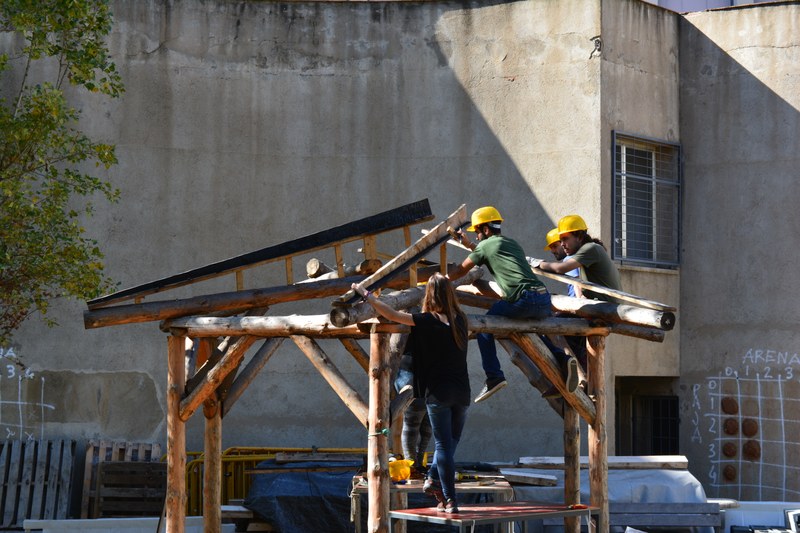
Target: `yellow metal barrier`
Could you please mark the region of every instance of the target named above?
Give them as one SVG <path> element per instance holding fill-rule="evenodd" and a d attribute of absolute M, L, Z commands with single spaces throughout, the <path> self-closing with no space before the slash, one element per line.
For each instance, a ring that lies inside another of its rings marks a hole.
<path fill-rule="evenodd" d="M 230 500 L 245 499 L 252 483 L 253 476 L 248 474 L 248 470 L 254 469 L 257 464 L 263 461 L 275 458 L 278 453 L 285 453 L 366 454 L 366 448 L 291 448 L 269 447 L 233 447 L 223 451 L 221 457 L 222 478 L 221 497 L 221 504 L 228 504 Z M 187 504 L 187 516 L 203 515 L 203 484 L 204 458 L 202 453 L 192 451 L 191 456 L 196 457 L 187 463 L 186 470 Z"/>

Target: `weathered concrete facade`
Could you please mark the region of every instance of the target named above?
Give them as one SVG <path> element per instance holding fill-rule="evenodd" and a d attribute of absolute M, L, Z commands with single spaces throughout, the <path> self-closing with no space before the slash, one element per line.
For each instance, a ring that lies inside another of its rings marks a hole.
<path fill-rule="evenodd" d="M 795 261 L 800 225 L 796 205 L 800 197 L 798 154 L 800 142 L 800 4 L 780 3 L 689 15 L 681 20 L 681 138 L 685 152 L 684 225 L 684 252 L 681 270 L 682 447 L 709 494 L 749 500 L 797 500 L 800 496 L 800 448 L 799 382 L 797 272 Z"/>
<path fill-rule="evenodd" d="M 543 255 L 544 235 L 564 213 L 582 213 L 593 235 L 611 243 L 611 130 L 682 143 L 685 150 L 684 253 L 681 271 L 631 267 L 621 269 L 626 291 L 680 306 L 679 326 L 662 345 L 616 337 L 608 341 L 610 407 L 616 377 L 664 377 L 683 401 L 682 448 L 697 476 L 707 483 L 708 433 L 697 443 L 688 427 L 711 411 L 694 409 L 692 390 L 741 360 L 746 348 L 791 351 L 793 298 L 783 288 L 793 277 L 789 256 L 761 251 L 774 222 L 782 222 L 791 238 L 798 222 L 785 202 L 796 195 L 798 80 L 796 69 L 798 5 L 779 5 L 681 16 L 635 0 L 536 0 L 502 3 L 298 3 L 117 0 L 111 47 L 128 89 L 118 102 L 80 101 L 90 134 L 117 144 L 120 163 L 108 176 L 122 191 L 122 203 L 101 211 L 89 224 L 106 252 L 108 271 L 123 288 L 307 234 L 426 197 L 440 219 L 460 205 L 496 205 L 506 219 L 505 232 L 521 241 L 530 255 Z M 54 312 L 61 325 L 51 330 L 33 321 L 20 332 L 14 349 L 33 367 L 33 381 L 3 380 L 2 397 L 20 394 L 25 412 L 1 411 L 6 430 L 45 437 L 163 440 L 166 339 L 155 323 L 85 331 L 82 322 L 83 303 L 62 302 Z M 365 432 L 298 349 L 284 345 L 225 420 L 224 445 L 312 446 L 365 446 Z M 562 423 L 510 362 L 501 359 L 511 385 L 497 399 L 472 406 L 459 456 L 463 460 L 513 460 L 523 455 L 562 454 Z M 324 345 L 350 382 L 366 392 L 364 373 L 339 346 Z M 279 269 L 263 268 L 245 274 L 246 288 L 283 284 Z M 776 255 L 786 261 L 773 280 L 760 280 L 764 259 Z M 483 379 L 477 345 L 469 352 L 474 390 Z M 273 313 L 326 312 L 327 300 L 313 306 L 273 309 Z M 202 423 L 196 418 L 190 426 L 189 447 L 202 448 Z M 203 293 L 233 289 L 233 280 L 206 283 Z M 378 246 L 396 252 L 401 243 L 386 241 Z M 609 424 L 609 450 L 614 451 L 614 423 Z M 728 238 L 711 241 L 709 229 Z M 345 261 L 358 259 L 348 248 Z"/>

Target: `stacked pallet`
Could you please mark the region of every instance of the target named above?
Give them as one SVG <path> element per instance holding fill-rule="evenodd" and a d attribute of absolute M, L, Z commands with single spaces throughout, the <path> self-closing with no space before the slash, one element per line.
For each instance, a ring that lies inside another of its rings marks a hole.
<path fill-rule="evenodd" d="M 161 516 L 166 490 L 166 463 L 160 462 L 161 448 L 158 443 L 140 443 L 90 440 L 87 444 L 81 512 L 81 518 L 152 516 Z"/>

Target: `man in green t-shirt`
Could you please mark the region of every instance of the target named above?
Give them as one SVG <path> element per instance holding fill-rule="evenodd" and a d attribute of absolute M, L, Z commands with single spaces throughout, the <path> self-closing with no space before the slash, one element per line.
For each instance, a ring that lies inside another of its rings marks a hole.
<path fill-rule="evenodd" d="M 543 318 L 552 315 L 550 295 L 543 283 L 533 273 L 522 248 L 516 241 L 501 234 L 502 218 L 495 207 L 487 206 L 475 210 L 471 217 L 471 226 L 466 230 L 475 232 L 478 240 L 477 244 L 470 241 L 463 232 L 458 232 L 462 243 L 473 251 L 455 271 L 447 277 L 457 280 L 475 266 L 486 265 L 503 293 L 502 298 L 489 309 L 487 315 L 496 315 L 514 318 Z M 481 354 L 482 365 L 486 375 L 485 385 L 474 401 L 477 403 L 486 399 L 507 384 L 498 359 L 493 335 L 486 333 L 476 335 Z M 578 382 L 577 369 L 574 363 L 567 367 L 567 390 L 574 391 Z M 547 341 L 551 350 L 559 350 Z"/>

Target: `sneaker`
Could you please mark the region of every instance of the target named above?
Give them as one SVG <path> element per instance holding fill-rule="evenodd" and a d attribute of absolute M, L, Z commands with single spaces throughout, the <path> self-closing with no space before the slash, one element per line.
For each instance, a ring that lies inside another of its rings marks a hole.
<path fill-rule="evenodd" d="M 453 499 L 448 499 L 445 503 L 444 510 L 444 512 L 449 514 L 452 513 L 458 513 L 459 511 L 456 501 Z"/>
<path fill-rule="evenodd" d="M 474 403 L 478 403 L 485 400 L 498 391 L 507 385 L 507 381 L 503 378 L 494 378 L 490 379 L 487 379 L 481 391 L 478 395 L 474 400 Z"/>
<path fill-rule="evenodd" d="M 568 392 L 574 393 L 578 386 L 580 378 L 577 367 L 578 363 L 576 357 L 569 357 L 566 364 L 566 374 L 565 381 L 566 387 Z"/>
<path fill-rule="evenodd" d="M 407 391 L 412 391 L 413 389 L 413 385 L 411 384 L 406 384 L 398 391 L 398 395 L 401 395 Z"/>
<path fill-rule="evenodd" d="M 437 509 L 442 510 L 445 508 L 445 499 L 439 482 L 429 477 L 424 480 L 423 486 L 423 492 L 434 497 L 438 501 Z"/>

